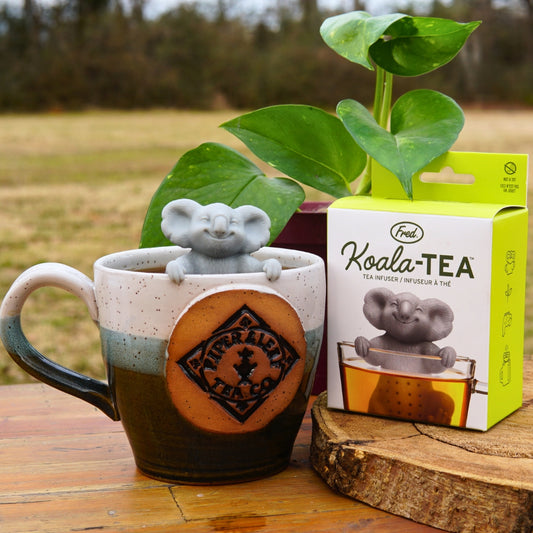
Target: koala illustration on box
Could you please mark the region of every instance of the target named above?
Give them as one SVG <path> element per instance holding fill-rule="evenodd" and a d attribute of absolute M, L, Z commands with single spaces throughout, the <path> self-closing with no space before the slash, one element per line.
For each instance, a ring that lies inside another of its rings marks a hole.
<path fill-rule="evenodd" d="M 432 342 L 446 337 L 452 330 L 454 317 L 452 309 L 445 303 L 435 298 L 421 300 L 416 296 L 407 292 L 396 294 L 385 288 L 374 288 L 366 294 L 364 300 L 363 313 L 371 324 L 386 333 L 369 340 L 361 335 L 355 339 L 355 348 L 358 355 L 366 360 L 369 364 L 387 369 L 418 373 L 439 373 L 455 365 L 456 355 L 455 349 L 449 346 L 441 348 Z"/>
<path fill-rule="evenodd" d="M 166 271 L 170 278 L 177 283 L 181 283 L 187 274 L 221 274 L 259 272 L 264 271 L 269 280 L 273 281 L 279 278 L 282 268 L 278 260 L 271 258 L 263 262 L 249 255 L 268 243 L 270 236 L 270 220 L 267 214 L 259 208 L 249 205 L 233 208 L 221 203 L 215 203 L 204 206 L 190 199 L 180 199 L 171 202 L 163 209 L 161 227 L 164 235 L 173 243 L 192 250 L 167 264 Z"/>

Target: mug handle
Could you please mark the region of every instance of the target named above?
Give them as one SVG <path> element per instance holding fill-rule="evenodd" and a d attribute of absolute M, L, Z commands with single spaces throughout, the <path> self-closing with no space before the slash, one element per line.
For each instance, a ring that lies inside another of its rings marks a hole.
<path fill-rule="evenodd" d="M 20 317 L 24 303 L 33 291 L 45 286 L 61 288 L 82 299 L 86 305 L 93 321 L 98 325 L 98 311 L 93 281 L 74 268 L 58 263 L 43 263 L 29 268 L 18 277 L 7 292 L 0 308 L 0 337 L 13 360 L 27 372 L 39 380 L 57 389 L 79 398 L 95 406 L 115 421 L 120 419 L 110 387 L 107 383 L 94 379 L 69 369 L 50 360 L 31 345 L 22 330 Z"/>

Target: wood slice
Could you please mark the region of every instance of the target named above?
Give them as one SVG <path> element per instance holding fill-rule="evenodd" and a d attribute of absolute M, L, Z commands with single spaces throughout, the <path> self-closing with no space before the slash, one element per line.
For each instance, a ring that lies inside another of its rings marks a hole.
<path fill-rule="evenodd" d="M 311 462 L 314 468 L 330 487 L 343 494 L 378 508 L 434 527 L 453 532 L 514 533 L 531 533 L 533 529 L 533 361 L 527 361 L 524 366 L 524 406 L 486 432 L 482 432 L 392 420 L 328 409 L 326 392 L 319 396 L 312 409 L 313 427 L 311 450 Z"/>

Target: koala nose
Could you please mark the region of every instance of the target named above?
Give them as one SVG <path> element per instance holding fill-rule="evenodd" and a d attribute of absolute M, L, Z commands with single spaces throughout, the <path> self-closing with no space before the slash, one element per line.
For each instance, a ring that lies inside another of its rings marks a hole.
<path fill-rule="evenodd" d="M 220 237 L 226 234 L 228 225 L 227 222 L 226 217 L 219 215 L 214 218 L 212 225 L 212 233 L 218 237 Z"/>
<path fill-rule="evenodd" d="M 412 314 L 412 305 L 409 303 L 411 302 L 403 301 L 399 304 L 399 318 L 402 320 L 406 320 L 410 318 Z"/>

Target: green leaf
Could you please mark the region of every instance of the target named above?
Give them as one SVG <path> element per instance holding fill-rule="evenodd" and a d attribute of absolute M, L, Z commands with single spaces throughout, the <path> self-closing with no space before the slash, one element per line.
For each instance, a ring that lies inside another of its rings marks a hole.
<path fill-rule="evenodd" d="M 362 171 L 366 162 L 366 156 L 352 138 L 338 118 L 318 108 L 304 105 L 278 105 L 257 110 L 240 116 L 221 125 L 225 129 L 240 139 L 256 155 L 270 165 L 296 180 L 335 197 L 341 197 L 351 194 L 350 184 L 357 178 Z"/>
<path fill-rule="evenodd" d="M 427 17 L 404 17 L 391 25 L 385 32 L 391 39 L 376 41 L 370 48 L 370 55 L 376 64 L 392 74 L 404 76 L 417 76 L 434 70 L 447 63 L 454 58 L 461 49 L 469 36 L 481 23 L 479 21 L 467 23 L 458 23 L 452 20 Z"/>
<path fill-rule="evenodd" d="M 369 59 L 369 52 L 370 46 L 380 39 L 390 25 L 407 16 L 399 13 L 373 17 L 364 11 L 355 11 L 328 18 L 324 21 L 320 29 L 321 36 L 327 45 L 344 58 L 361 65 L 373 71 L 374 69 Z"/>
<path fill-rule="evenodd" d="M 359 103 L 353 100 L 343 100 L 338 104 L 337 111 L 345 125 L 356 141 L 371 157 L 398 177 L 408 197 L 412 199 L 412 179 L 413 175 L 439 156 L 448 151 L 457 138 L 464 124 L 464 116 L 461 109 L 454 100 L 439 92 L 428 90 L 416 90 L 405 94 L 398 99 L 391 112 L 391 131 L 389 132 L 379 126 L 369 111 Z"/>
<path fill-rule="evenodd" d="M 170 245 L 161 230 L 161 211 L 168 202 L 180 198 L 190 198 L 204 205 L 219 202 L 235 207 L 243 205 L 254 205 L 264 210 L 271 219 L 271 242 L 277 237 L 292 215 L 305 199 L 305 192 L 295 181 L 285 178 L 268 178 L 248 159 L 233 149 L 217 143 L 205 143 L 184 154 L 163 181 L 153 197 L 147 212 L 142 231 L 140 248 Z"/>

